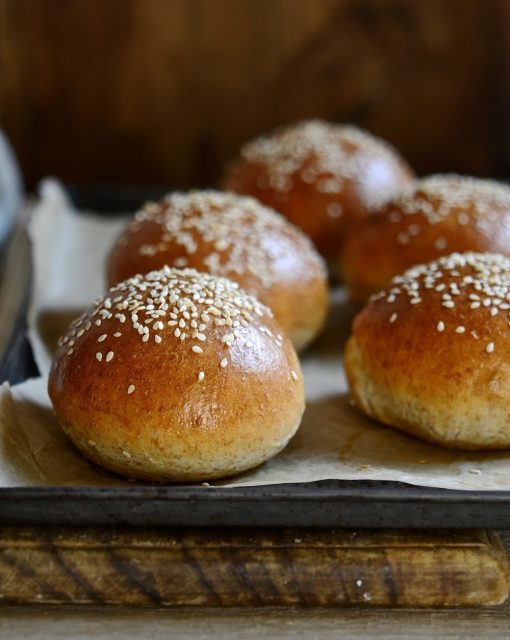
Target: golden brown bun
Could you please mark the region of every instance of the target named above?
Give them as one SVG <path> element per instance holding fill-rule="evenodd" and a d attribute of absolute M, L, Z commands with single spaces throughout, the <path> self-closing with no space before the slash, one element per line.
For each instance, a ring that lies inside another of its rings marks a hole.
<path fill-rule="evenodd" d="M 170 194 L 159 203 L 148 203 L 124 229 L 110 253 L 108 260 L 108 282 L 112 285 L 138 273 L 145 273 L 163 266 L 188 267 L 229 278 L 239 283 L 243 289 L 271 308 L 277 320 L 290 337 L 296 348 L 300 351 L 318 334 L 324 322 L 328 306 L 328 287 L 326 270 L 322 260 L 308 239 L 296 228 L 275 212 L 261 205 L 253 199 L 215 191 L 194 191 L 186 194 L 182 193 Z"/>
<path fill-rule="evenodd" d="M 510 448 L 510 260 L 498 254 L 464 253 L 447 256 L 429 264 L 415 267 L 402 276 L 396 277 L 388 289 L 374 296 L 354 321 L 352 335 L 346 347 L 345 365 L 353 400 L 364 413 L 384 423 L 415 435 L 425 440 L 452 448 L 488 450 Z"/>
<path fill-rule="evenodd" d="M 341 256 L 341 272 L 354 300 L 364 301 L 372 294 L 382 289 L 397 275 L 416 264 L 425 263 L 454 252 L 474 251 L 481 252 L 489 251 L 510 255 L 510 188 L 495 182 L 453 175 L 437 175 L 416 181 L 363 224 L 345 242 Z"/>
<path fill-rule="evenodd" d="M 245 293 L 234 282 L 190 270 L 165 269 L 133 278 L 113 288 L 72 325 L 60 343 L 49 378 L 49 393 L 57 416 L 65 432 L 89 459 L 106 468 L 129 477 L 163 482 L 208 480 L 235 474 L 260 464 L 280 451 L 297 430 L 304 408 L 303 380 L 296 353 L 267 308 Z"/>
<path fill-rule="evenodd" d="M 367 217 L 373 207 L 377 206 L 400 191 L 415 176 L 409 166 L 390 145 L 353 126 L 343 126 L 312 120 L 279 129 L 244 146 L 240 158 L 229 167 L 223 183 L 225 189 L 254 196 L 260 201 L 278 211 L 303 230 L 327 259 L 337 259 L 340 244 L 355 223 Z"/>

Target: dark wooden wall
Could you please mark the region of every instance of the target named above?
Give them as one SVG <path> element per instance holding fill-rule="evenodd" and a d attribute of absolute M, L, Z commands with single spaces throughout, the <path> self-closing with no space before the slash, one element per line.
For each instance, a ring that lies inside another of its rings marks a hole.
<path fill-rule="evenodd" d="M 70 181 L 128 181 L 185 184 L 213 182 L 217 177 L 222 163 L 246 139 L 277 124 L 314 116 L 356 123 L 394 142 L 421 173 L 447 169 L 483 175 L 510 175 L 509 132 L 510 0 L 0 0 L 0 122 L 13 142 L 29 184 L 50 172 Z"/>

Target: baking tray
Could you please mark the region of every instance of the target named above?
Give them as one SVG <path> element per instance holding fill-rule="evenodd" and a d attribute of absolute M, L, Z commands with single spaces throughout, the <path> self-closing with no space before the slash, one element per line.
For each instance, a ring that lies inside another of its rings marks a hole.
<path fill-rule="evenodd" d="M 207 488 L 195 485 L 146 486 L 139 484 L 121 488 L 61 487 L 0 488 L 0 524 L 103 525 L 107 524 L 185 526 L 237 526 L 377 528 L 510 528 L 510 492 L 457 491 L 419 487 L 396 482 L 331 480 L 312 483 L 275 485 L 260 487 Z M 20 266 L 29 264 L 29 249 L 23 230 L 19 229 L 14 235 L 4 269 L 6 277 L 15 277 L 19 303 L 11 314 L 11 329 L 0 356 L 0 381 L 19 382 L 37 373 L 30 347 L 25 337 L 26 317 L 30 281 L 28 266 L 21 274 Z M 70 187 L 70 193 L 77 207 L 109 212 L 133 210 L 143 200 L 161 195 L 166 188 L 151 189 L 98 187 L 85 189 Z"/>

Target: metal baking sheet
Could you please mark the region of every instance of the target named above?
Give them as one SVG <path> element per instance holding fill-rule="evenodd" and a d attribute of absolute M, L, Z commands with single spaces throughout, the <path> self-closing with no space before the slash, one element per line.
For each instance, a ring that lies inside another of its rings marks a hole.
<path fill-rule="evenodd" d="M 208 488 L 195 485 L 148 486 L 135 484 L 121 488 L 37 487 L 0 489 L 0 524 L 50 524 L 101 525 L 105 524 L 187 526 L 240 526 L 376 528 L 510 528 L 510 492 L 457 491 L 419 487 L 394 482 L 333 480 L 304 484 L 290 484 L 255 487 Z M 16 312 L 12 314 L 12 326 L 0 357 L 0 381 L 19 382 L 35 374 L 36 370 L 29 345 L 25 338 L 25 310 L 28 297 L 29 278 L 25 278 L 25 289 Z M 156 196 L 164 190 L 153 192 L 122 192 L 123 200 L 110 190 L 83 192 L 74 189 L 72 193 L 79 208 L 106 208 L 104 203 L 111 203 L 110 210 L 127 210 L 152 194 Z M 7 264 L 4 273 L 9 277 L 9 268 Z"/>

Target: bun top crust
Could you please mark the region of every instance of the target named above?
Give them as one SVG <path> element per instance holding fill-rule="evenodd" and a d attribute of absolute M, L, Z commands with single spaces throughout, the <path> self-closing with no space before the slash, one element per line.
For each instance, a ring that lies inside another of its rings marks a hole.
<path fill-rule="evenodd" d="M 182 358 L 182 351 L 188 351 L 190 364 L 185 365 L 193 370 L 191 381 L 202 380 L 201 355 L 207 351 L 210 355 L 209 342 L 217 352 L 216 362 L 207 363 L 217 366 L 218 370 L 226 368 L 233 358 L 239 368 L 251 371 L 262 370 L 275 363 L 271 357 L 265 360 L 259 352 L 262 346 L 271 355 L 267 342 L 279 349 L 287 342 L 273 318 L 271 310 L 246 293 L 234 282 L 190 269 L 179 270 L 166 267 L 142 276 L 136 276 L 110 289 L 108 295 L 96 301 L 90 309 L 72 323 L 68 331 L 59 341 L 59 350 L 56 356 L 57 363 L 76 357 L 86 358 L 88 368 L 103 370 L 115 359 L 123 358 L 129 363 L 134 348 L 152 354 L 156 363 L 158 350 L 166 352 L 165 343 Z M 144 375 L 133 381 L 126 371 L 125 394 L 130 395 L 135 382 L 143 385 Z M 294 377 L 289 369 L 288 376 Z"/>
<path fill-rule="evenodd" d="M 385 383 L 392 393 L 404 398 L 420 397 L 423 403 L 436 407 L 448 406 L 461 386 L 465 395 L 472 391 L 474 403 L 491 394 L 505 394 L 510 386 L 510 260 L 498 254 L 464 253 L 447 256 L 427 265 L 420 265 L 395 278 L 387 289 L 373 296 L 354 321 L 352 336 L 372 377 Z"/>
<path fill-rule="evenodd" d="M 241 150 L 241 157 L 228 168 L 224 184 L 227 189 L 252 195 L 262 202 L 275 208 L 304 230 L 324 254 L 338 250 L 338 242 L 349 222 L 367 216 L 370 209 L 381 205 L 413 177 L 412 170 L 391 145 L 353 126 L 337 125 L 317 120 L 311 120 L 278 129 L 245 145 Z"/>
<path fill-rule="evenodd" d="M 296 279 L 296 268 L 302 277 L 325 276 L 325 267 L 308 238 L 276 212 L 262 205 L 253 198 L 210 190 L 170 193 L 158 203 L 149 202 L 138 212 L 120 236 L 109 257 L 109 281 L 113 284 L 136 274 L 148 272 L 147 266 L 168 258 L 174 260 L 169 266 L 184 268 L 191 265 L 200 270 L 201 265 L 208 273 L 225 277 L 246 279 L 248 283 L 256 282 L 258 288 L 268 288 L 287 279 Z"/>
<path fill-rule="evenodd" d="M 187 193 L 171 193 L 159 203 L 148 203 L 124 229 L 110 253 L 107 266 L 109 283 L 113 284 L 139 273 L 145 273 L 163 266 L 190 267 L 215 275 L 228 277 L 240 284 L 242 288 L 270 307 L 283 328 L 290 336 L 297 348 L 301 348 L 317 334 L 323 323 L 328 304 L 327 274 L 323 260 L 305 235 L 276 212 L 262 205 L 252 198 L 212 191 L 194 191 Z"/>
<path fill-rule="evenodd" d="M 341 259 L 342 272 L 355 298 L 362 299 L 386 286 L 392 277 L 416 264 L 425 263 L 453 252 L 475 251 L 482 252 L 486 251 L 510 255 L 510 188 L 496 182 L 451 174 L 447 175 L 437 175 L 415 181 L 359 227 L 357 233 L 348 238 L 343 248 Z"/>

